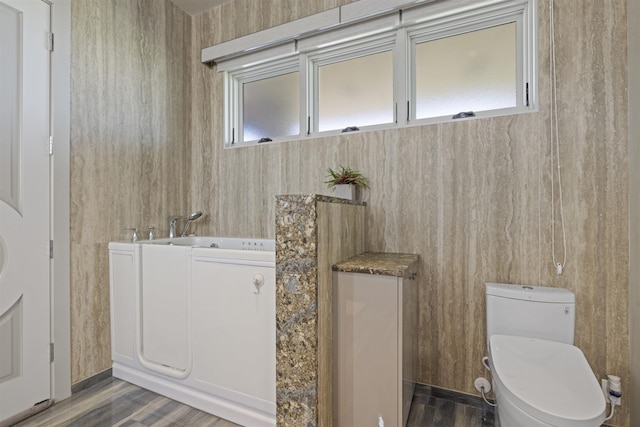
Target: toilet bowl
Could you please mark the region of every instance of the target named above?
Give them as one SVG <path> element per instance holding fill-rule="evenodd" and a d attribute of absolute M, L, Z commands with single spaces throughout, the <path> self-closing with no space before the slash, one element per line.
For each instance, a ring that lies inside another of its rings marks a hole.
<path fill-rule="evenodd" d="M 497 398 L 500 422 L 503 427 L 535 427 L 540 426 L 577 427 L 600 426 L 605 419 L 606 407 L 602 391 L 582 351 L 573 345 L 540 339 L 503 335 L 492 335 L 490 339 L 490 356 L 495 394 Z"/>
<path fill-rule="evenodd" d="M 487 344 L 497 406 L 497 416 L 502 427 L 539 427 L 544 426 L 567 427 L 599 427 L 606 418 L 606 402 L 601 388 L 582 351 L 573 345 L 575 314 L 575 295 L 567 289 L 488 283 L 486 287 L 487 317 Z"/>

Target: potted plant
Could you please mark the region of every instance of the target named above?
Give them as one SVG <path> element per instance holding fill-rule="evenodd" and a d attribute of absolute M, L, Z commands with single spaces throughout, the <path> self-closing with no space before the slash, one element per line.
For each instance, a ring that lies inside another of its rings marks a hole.
<path fill-rule="evenodd" d="M 330 189 L 333 188 L 336 197 L 351 200 L 361 200 L 361 189 L 369 189 L 368 180 L 362 173 L 341 165 L 337 171 L 330 168 L 326 171 L 329 173 L 325 182 Z"/>

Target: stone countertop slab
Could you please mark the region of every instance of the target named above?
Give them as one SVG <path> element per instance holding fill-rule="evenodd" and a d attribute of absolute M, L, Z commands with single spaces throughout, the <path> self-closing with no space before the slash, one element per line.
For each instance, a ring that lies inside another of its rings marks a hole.
<path fill-rule="evenodd" d="M 333 203 L 337 203 L 353 205 L 365 206 L 368 204 L 362 201 L 345 199 L 327 195 L 317 194 L 302 194 L 282 195 L 278 195 L 275 197 L 279 200 L 288 201 L 297 201 L 301 199 L 309 201 L 313 200 L 322 202 Z"/>
<path fill-rule="evenodd" d="M 400 253 L 367 252 L 358 255 L 336 264 L 332 266 L 333 271 L 359 273 L 403 277 L 415 268 L 413 264 L 417 263 L 420 256 L 416 254 Z"/>

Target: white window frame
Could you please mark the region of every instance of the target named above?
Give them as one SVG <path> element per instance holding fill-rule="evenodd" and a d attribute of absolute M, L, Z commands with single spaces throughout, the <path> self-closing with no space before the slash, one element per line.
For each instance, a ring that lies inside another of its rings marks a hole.
<path fill-rule="evenodd" d="M 405 65 L 408 77 L 407 86 L 407 98 L 410 103 L 410 108 L 406 123 L 421 125 L 446 122 L 457 120 L 448 115 L 435 117 L 416 119 L 416 83 L 415 48 L 417 44 L 464 34 L 506 24 L 515 23 L 516 27 L 516 105 L 512 107 L 480 111 L 474 111 L 474 118 L 491 117 L 525 113 L 532 110 L 536 103 L 535 91 L 533 86 L 535 69 L 527 65 L 535 63 L 535 46 L 533 42 L 533 37 L 527 37 L 533 12 L 531 8 L 533 2 L 525 0 L 502 2 L 477 10 L 463 10 L 455 14 L 448 14 L 444 16 L 437 16 L 413 25 L 406 25 L 404 34 L 407 38 L 407 56 Z M 419 15 L 409 14 L 407 21 L 419 20 Z"/>
<path fill-rule="evenodd" d="M 395 82 L 396 46 L 396 31 L 372 36 L 346 43 L 341 43 L 328 48 L 319 49 L 306 56 L 307 78 L 307 100 L 308 134 L 314 137 L 329 136 L 343 133 L 342 129 L 319 131 L 319 74 L 319 68 L 323 66 L 356 59 L 367 56 L 385 52 L 391 52 L 394 78 L 391 83 Z M 394 110 L 392 122 L 363 126 L 358 126 L 360 131 L 374 130 L 388 127 L 394 125 L 396 121 L 394 104 L 397 98 L 397 92 L 394 84 L 393 97 L 391 108 Z"/>
<path fill-rule="evenodd" d="M 259 141 L 243 141 L 243 127 L 242 84 L 299 71 L 300 134 L 291 136 L 272 136 L 273 143 L 342 134 L 342 129 L 318 132 L 318 67 L 329 64 L 391 50 L 393 56 L 394 122 L 360 127 L 359 132 L 508 115 L 537 111 L 536 35 L 535 29 L 537 0 L 449 0 L 416 6 L 413 2 L 386 12 L 382 11 L 374 18 L 367 17 L 363 22 L 350 22 L 328 28 L 310 29 L 301 35 L 298 21 L 264 31 L 266 36 L 278 38 L 278 43 L 253 48 L 246 46 L 236 55 L 230 53 L 230 46 L 216 46 L 204 49 L 202 54 L 217 49 L 225 55 L 220 60 L 210 59 L 218 64 L 218 71 L 225 72 L 225 125 L 224 142 L 226 148 L 256 145 Z M 462 34 L 512 22 L 516 24 L 517 49 L 516 68 L 516 107 L 474 112 L 474 118 L 454 119 L 450 116 L 416 119 L 415 68 L 415 47 L 418 43 Z M 289 24 L 298 32 L 283 38 L 282 33 Z M 254 41 L 259 39 L 260 32 L 244 38 Z M 242 40 L 226 42 L 236 48 Z M 322 12 L 323 19 L 336 14 Z M 305 23 L 314 21 L 309 17 L 303 19 Z M 383 3 L 397 0 L 377 0 Z"/>
<path fill-rule="evenodd" d="M 289 57 L 260 64 L 226 73 L 225 80 L 225 147 L 253 145 L 258 144 L 259 140 L 244 141 L 243 113 L 244 84 L 297 72 L 299 76 L 300 92 L 299 107 L 305 105 L 302 90 L 304 77 L 300 71 L 299 58 L 295 57 Z M 292 140 L 299 139 L 304 129 L 302 117 L 299 117 L 299 133 L 295 135 L 281 136 L 273 136 L 272 140 Z"/>

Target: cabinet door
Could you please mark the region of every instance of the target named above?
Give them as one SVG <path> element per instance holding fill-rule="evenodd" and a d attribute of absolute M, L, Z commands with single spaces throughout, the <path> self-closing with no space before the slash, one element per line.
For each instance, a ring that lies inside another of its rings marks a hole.
<path fill-rule="evenodd" d="M 188 267 L 188 248 L 184 246 L 173 246 L 145 244 L 142 246 L 141 327 L 141 338 L 142 344 L 141 361 L 147 368 L 170 372 L 172 376 L 183 377 L 188 375 L 190 346 Z"/>
<path fill-rule="evenodd" d="M 192 376 L 197 380 L 216 387 L 216 393 L 225 397 L 270 413 L 275 411 L 275 267 L 234 263 L 214 258 L 194 257 L 192 264 L 192 290 L 193 332 L 195 337 Z M 258 292 L 253 280 L 264 280 Z"/>
<path fill-rule="evenodd" d="M 378 420 L 381 416 L 386 426 L 399 426 L 399 377 L 398 336 L 398 281 L 397 277 L 339 272 L 334 281 L 334 322 L 335 350 L 334 383 L 336 387 L 334 391 L 334 406 L 337 418 L 333 421 L 339 426 L 371 426 L 378 425 Z"/>
<path fill-rule="evenodd" d="M 131 363 L 134 359 L 135 351 L 136 306 L 137 302 L 136 292 L 137 288 L 138 261 L 133 247 L 131 250 L 110 250 L 110 276 L 111 310 L 112 359 L 117 362 Z"/>

